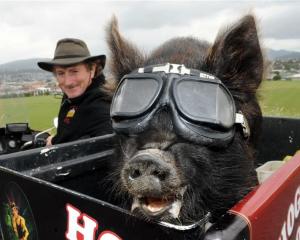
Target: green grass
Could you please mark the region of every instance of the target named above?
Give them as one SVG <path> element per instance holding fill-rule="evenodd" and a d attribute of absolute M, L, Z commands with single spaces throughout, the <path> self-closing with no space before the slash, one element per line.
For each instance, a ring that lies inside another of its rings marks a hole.
<path fill-rule="evenodd" d="M 57 116 L 61 99 L 54 98 L 54 96 L 37 96 L 33 97 L 29 97 L 8 99 L 0 99 L 0 126 L 4 126 L 5 123 L 20 122 L 29 122 L 31 128 L 39 130 L 43 130 L 53 126 L 53 118 Z M 263 84 L 258 93 L 261 107 L 264 115 L 271 116 L 283 116 L 300 118 L 300 81 L 264 81 Z"/>
<path fill-rule="evenodd" d="M 0 126 L 4 126 L 5 123 L 20 122 L 29 122 L 29 126 L 33 129 L 40 130 L 44 130 L 53 126 L 53 118 L 57 116 L 61 99 L 56 98 L 53 96 L 35 96 L 33 97 L 12 98 L 6 99 L 0 99 Z"/>
<path fill-rule="evenodd" d="M 264 115 L 271 116 L 283 116 L 300 118 L 300 81 L 264 81 L 261 88 L 258 92 L 260 104 Z"/>

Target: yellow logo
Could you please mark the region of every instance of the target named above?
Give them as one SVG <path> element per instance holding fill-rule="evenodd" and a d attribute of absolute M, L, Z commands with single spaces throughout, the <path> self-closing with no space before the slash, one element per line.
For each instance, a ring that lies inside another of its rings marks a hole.
<path fill-rule="evenodd" d="M 71 118 L 73 117 L 75 113 L 75 109 L 73 108 L 69 110 L 66 116 L 66 117 Z"/>

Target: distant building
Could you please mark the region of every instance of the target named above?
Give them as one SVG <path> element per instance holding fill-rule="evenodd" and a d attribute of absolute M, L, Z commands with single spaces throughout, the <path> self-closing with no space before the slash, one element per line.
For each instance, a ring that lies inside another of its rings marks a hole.
<path fill-rule="evenodd" d="M 281 60 L 277 59 L 277 60 L 267 62 L 265 66 L 266 74 L 266 79 L 271 80 L 299 80 L 300 68 L 300 60 L 298 59 L 289 59 Z"/>
<path fill-rule="evenodd" d="M 34 95 L 45 95 L 50 93 L 51 92 L 51 88 L 45 87 L 39 87 L 34 90 Z"/>
<path fill-rule="evenodd" d="M 295 74 L 291 75 L 290 75 L 288 79 L 291 80 L 300 80 L 300 73 Z"/>

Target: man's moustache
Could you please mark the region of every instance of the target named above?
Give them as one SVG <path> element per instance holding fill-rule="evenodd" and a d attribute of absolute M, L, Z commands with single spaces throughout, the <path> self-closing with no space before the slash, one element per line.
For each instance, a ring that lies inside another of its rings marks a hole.
<path fill-rule="evenodd" d="M 59 84 L 59 87 L 63 87 L 62 86 L 66 89 L 72 89 L 78 86 L 76 85 L 72 85 L 64 86 L 61 84 Z"/>

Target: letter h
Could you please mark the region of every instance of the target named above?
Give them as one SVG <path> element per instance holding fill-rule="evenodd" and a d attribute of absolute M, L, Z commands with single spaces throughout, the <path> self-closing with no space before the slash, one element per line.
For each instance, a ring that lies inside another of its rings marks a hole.
<path fill-rule="evenodd" d="M 66 238 L 69 240 L 94 240 L 95 238 L 95 232 L 98 227 L 98 225 L 97 221 L 85 214 L 83 214 L 77 209 L 71 205 L 67 203 L 66 208 L 66 209 L 68 213 L 68 226 L 66 234 Z M 82 220 L 82 224 L 78 221 Z"/>

